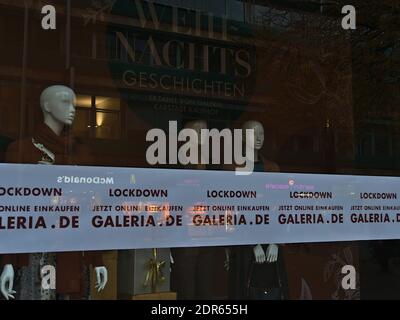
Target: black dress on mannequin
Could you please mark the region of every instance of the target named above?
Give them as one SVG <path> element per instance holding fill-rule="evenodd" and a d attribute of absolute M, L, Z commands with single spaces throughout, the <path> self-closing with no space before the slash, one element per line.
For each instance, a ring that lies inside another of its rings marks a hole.
<path fill-rule="evenodd" d="M 175 248 L 171 249 L 174 262 L 171 275 L 172 281 L 172 290 L 177 292 L 178 299 L 183 300 L 192 300 L 197 299 L 208 300 L 214 298 L 213 295 L 214 290 L 213 286 L 214 282 L 212 277 L 214 276 L 215 272 L 213 261 L 216 261 L 217 248 L 209 247 L 197 247 L 195 248 Z"/>
<path fill-rule="evenodd" d="M 216 247 L 185 247 L 181 248 L 171 248 L 171 252 L 174 262 L 171 268 L 171 286 L 173 291 L 177 293 L 177 297 L 179 300 L 210 299 L 214 299 L 216 290 L 215 286 L 216 268 L 216 264 L 223 249 Z M 203 169 L 210 169 L 210 166 L 204 166 L 204 168 L 200 166 L 185 166 L 185 169 L 194 169 L 198 170 Z"/>

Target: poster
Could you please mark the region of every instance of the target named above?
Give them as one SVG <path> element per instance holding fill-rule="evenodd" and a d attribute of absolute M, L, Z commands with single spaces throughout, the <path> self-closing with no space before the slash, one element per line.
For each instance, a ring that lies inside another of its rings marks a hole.
<path fill-rule="evenodd" d="M 238 245 L 264 243 L 293 243 L 388 239 L 400 238 L 400 200 L 397 192 L 400 186 L 400 178 L 335 175 L 273 173 L 253 173 L 248 176 L 237 176 L 234 171 L 217 171 L 61 166 L 48 166 L 0 164 L 0 253 L 56 252 L 65 251 L 211 246 Z"/>

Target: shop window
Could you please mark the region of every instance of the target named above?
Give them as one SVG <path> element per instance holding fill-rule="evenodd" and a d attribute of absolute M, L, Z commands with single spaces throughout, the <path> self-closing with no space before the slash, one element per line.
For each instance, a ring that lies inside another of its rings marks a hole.
<path fill-rule="evenodd" d="M 233 20 L 240 21 L 244 21 L 245 16 L 244 11 L 244 2 L 241 0 L 217 0 L 219 1 L 211 0 L 156 0 L 155 3 L 162 5 L 164 5 L 182 8 L 186 8 L 192 10 L 198 10 L 204 12 L 209 12 L 218 17 L 226 16 Z"/>
<path fill-rule="evenodd" d="M 90 96 L 81 95 L 77 95 L 76 102 L 76 106 L 79 108 L 91 108 L 92 104 L 92 97 Z"/>
<path fill-rule="evenodd" d="M 182 8 L 186 8 L 192 10 L 196 10 L 213 13 L 216 16 L 221 16 L 225 15 L 226 11 L 226 0 L 217 0 L 219 1 L 211 0 L 157 0 L 156 3 L 169 6 L 174 6 Z"/>
<path fill-rule="evenodd" d="M 237 0 L 230 0 L 232 1 L 227 1 L 227 15 L 230 19 L 243 22 L 245 19 L 245 12 L 244 5 L 243 1 Z"/>
<path fill-rule="evenodd" d="M 91 119 L 90 118 L 90 109 L 78 108 L 77 108 L 76 112 L 76 116 L 73 129 L 75 134 L 80 137 L 89 138 L 90 136 Z"/>
<path fill-rule="evenodd" d="M 23 44 L 24 24 L 24 20 L 23 16 L 14 16 L 12 15 L 8 17 L 2 16 L 0 23 L 0 32 L 1 38 L 4 44 L 7 44 L 7 48 L 18 47 L 22 48 Z"/>
<path fill-rule="evenodd" d="M 82 137 L 102 139 L 112 139 L 110 140 L 120 139 L 121 135 L 121 102 L 118 98 L 83 95 L 78 95 L 76 102 L 76 120 L 74 126 L 74 130 L 75 134 Z"/>
<path fill-rule="evenodd" d="M 297 152 L 301 150 L 303 152 L 308 153 L 312 153 L 314 149 L 314 141 L 312 136 L 298 136 L 297 138 L 296 136 L 297 148 Z"/>
<path fill-rule="evenodd" d="M 95 103 L 96 120 L 95 127 L 95 134 L 96 138 L 103 139 L 120 139 L 120 134 L 121 122 L 120 115 L 121 103 L 120 99 L 116 98 L 104 97 L 95 97 L 94 101 Z"/>
<path fill-rule="evenodd" d="M 392 138 L 389 133 L 385 134 L 384 133 L 380 133 L 375 135 L 375 152 L 377 157 L 383 157 L 392 156 Z"/>
<path fill-rule="evenodd" d="M 108 110 L 119 111 L 121 107 L 121 102 L 119 98 L 103 97 L 96 97 L 95 104 L 96 108 L 99 109 Z"/>
<path fill-rule="evenodd" d="M 370 157 L 374 155 L 375 153 L 375 147 L 374 136 L 371 134 L 364 134 L 360 139 L 358 145 L 358 156 Z"/>
<path fill-rule="evenodd" d="M 226 14 L 226 2 L 225 0 L 221 1 L 207 0 L 203 0 L 205 6 L 206 12 L 209 12 L 219 17 L 227 15 Z"/>
<path fill-rule="evenodd" d="M 20 100 L 20 93 L 21 95 L 20 87 L 17 83 L 15 84 L 10 84 L 5 81 L 1 81 L 0 84 L 0 134 L 5 134 L 10 135 L 17 136 L 20 122 L 20 111 L 17 104 Z"/>
<path fill-rule="evenodd" d="M 111 112 L 100 111 L 96 111 L 96 138 L 101 139 L 119 139 L 120 135 L 120 120 L 119 113 Z"/>
<path fill-rule="evenodd" d="M 121 47 L 118 43 L 118 40 L 115 33 L 96 33 L 96 51 L 95 58 L 98 59 L 117 60 L 122 61 L 126 61 L 126 54 L 123 54 Z"/>
<path fill-rule="evenodd" d="M 48 56 L 61 55 L 65 49 L 63 42 L 63 35 L 60 28 L 58 28 L 49 32 L 41 27 L 41 22 L 35 19 L 30 27 L 29 38 L 29 46 L 31 49 L 31 54 L 33 52 L 39 55 L 39 57 L 43 58 L 43 55 Z"/>
<path fill-rule="evenodd" d="M 100 33 L 96 35 L 96 59 L 99 59 L 115 61 L 127 63 L 132 63 L 132 58 L 127 49 L 123 45 L 115 32 L 110 32 L 106 34 L 100 34 Z M 135 53 L 136 61 L 141 64 L 148 65 L 154 64 L 152 62 L 152 58 L 148 46 L 146 38 L 143 36 L 139 36 L 132 32 L 125 31 L 121 31 L 121 32 L 129 45 Z M 154 40 L 158 48 L 159 46 L 157 39 Z"/>
<path fill-rule="evenodd" d="M 91 28 L 87 27 L 83 28 L 78 25 L 72 24 L 73 26 L 71 33 L 71 52 L 73 56 L 81 57 L 85 58 L 89 58 L 93 57 L 93 44 L 96 38 L 94 33 Z"/>

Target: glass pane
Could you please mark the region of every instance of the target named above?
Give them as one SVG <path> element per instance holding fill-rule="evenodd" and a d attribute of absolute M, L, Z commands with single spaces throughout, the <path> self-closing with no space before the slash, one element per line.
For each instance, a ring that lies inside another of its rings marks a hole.
<path fill-rule="evenodd" d="M 244 3 L 241 1 L 235 0 L 231 0 L 227 2 L 227 14 L 230 19 L 240 21 L 244 21 Z"/>
<path fill-rule="evenodd" d="M 400 299 L 400 43 L 397 22 L 400 21 L 399 0 L 352 0 L 357 10 L 357 30 L 342 30 L 342 6 L 345 2 L 327 0 L 150 0 L 21 1 L 0 0 L 0 162 L 37 165 L 26 177 L 12 172 L 18 166 L 0 165 L 0 275 L 11 261 L 15 275 L 13 283 L 17 299 Z M 208 159 L 196 159 L 188 166 L 179 155 L 186 147 L 179 137 L 184 128 L 225 130 L 257 129 L 252 141 L 234 139 L 230 150 L 227 137 L 220 140 L 220 146 L 210 141 Z M 121 171 L 118 168 L 147 168 L 146 173 L 115 180 L 113 190 L 129 186 L 137 191 L 171 189 L 165 199 L 107 197 L 108 187 L 96 182 Z M 258 172 L 243 179 L 224 172 L 239 167 L 247 142 L 258 144 L 253 170 Z M 3 193 L 9 188 L 36 186 L 42 190 L 63 188 L 63 197 L 43 197 L 45 193 L 33 198 Z M 70 122 L 62 121 L 73 108 L 66 101 L 66 88 L 46 90 L 52 84 L 65 84 L 77 93 L 76 117 L 71 130 L 65 130 Z M 57 30 L 42 30 L 42 3 L 56 4 Z M 43 265 L 57 268 L 56 287 L 50 293 L 41 286 L 40 271 Z M 96 290 L 96 266 L 106 266 L 108 281 L 103 290 Z M 165 276 L 143 286 L 155 265 Z M 71 205 L 80 205 L 79 226 L 75 228 Z M 184 205 L 182 209 L 155 210 L 157 204 Z M 170 215 L 181 227 L 159 223 Z M 161 163 L 155 164 L 149 157 L 151 144 Z M 258 189 L 254 200 L 246 197 L 242 190 Z M 156 128 L 158 147 L 146 138 Z M 134 215 L 115 207 L 136 206 Z M 344 266 L 353 266 L 351 278 L 342 273 Z M 244 196 L 229 199 L 224 195 L 236 191 Z M 56 165 L 70 165 L 74 168 L 57 172 Z M 367 176 L 365 184 L 358 187 L 352 182 Z M 42 108 L 46 102 L 49 107 L 44 122 Z M 213 191 L 224 191 L 222 196 L 212 197 Z M 164 173 L 174 175 L 173 179 L 164 179 Z M 156 217 L 154 229 L 148 217 Z M 55 179 L 45 176 L 51 170 Z"/>
<path fill-rule="evenodd" d="M 90 108 L 92 103 L 91 104 L 92 97 L 88 95 L 77 95 L 76 100 L 76 106 L 82 108 Z"/>
<path fill-rule="evenodd" d="M 226 13 L 226 5 L 225 0 L 213 1 L 215 0 L 208 0 L 205 2 L 206 6 L 206 12 L 209 12 L 213 14 L 218 17 L 224 16 Z"/>
<path fill-rule="evenodd" d="M 121 106 L 121 100 L 117 98 L 105 97 L 96 97 L 96 107 L 97 109 L 110 110 L 120 110 Z"/>
<path fill-rule="evenodd" d="M 96 138 L 103 139 L 120 139 L 120 113 L 114 113 L 98 111 L 96 114 Z"/>
<path fill-rule="evenodd" d="M 14 125 L 19 122 L 20 113 L 18 109 L 16 103 L 19 99 L 20 95 L 20 90 L 19 86 L 15 85 L 9 85 L 5 82 L 1 82 L 0 93 L 0 106 L 1 110 L 0 115 L 0 133 L 8 135 L 17 135 L 17 130 Z"/>
<path fill-rule="evenodd" d="M 90 119 L 90 111 L 89 109 L 77 108 L 76 110 L 76 114 L 75 121 L 73 127 L 73 131 L 75 135 L 86 138 L 90 137 L 91 122 Z"/>
<path fill-rule="evenodd" d="M 71 32 L 71 52 L 72 56 L 84 58 L 88 58 L 92 57 L 93 53 L 93 46 L 94 36 L 92 30 L 88 28 L 82 28 L 78 23 L 74 23 Z"/>

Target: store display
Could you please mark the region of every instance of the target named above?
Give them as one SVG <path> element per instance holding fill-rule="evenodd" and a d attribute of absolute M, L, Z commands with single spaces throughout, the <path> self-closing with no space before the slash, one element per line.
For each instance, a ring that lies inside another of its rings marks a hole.
<path fill-rule="evenodd" d="M 2 261 L 4 266 L 1 278 L 2 293 L 6 299 L 13 298 L 16 293 L 12 286 L 15 276 L 14 266 L 20 274 L 20 283 L 15 285 L 20 289 L 20 299 L 47 300 L 56 298 L 56 292 L 63 298 L 78 298 L 88 296 L 88 289 L 89 276 L 87 266 L 94 265 L 98 284 L 98 289 L 103 290 L 107 282 L 108 273 L 106 268 L 102 266 L 101 253 L 95 252 L 68 252 L 66 253 L 34 253 L 27 255 L 4 255 Z M 47 165 L 58 164 L 80 164 L 79 157 L 88 158 L 88 153 L 84 146 L 73 140 L 68 135 L 68 127 L 73 124 L 75 117 L 75 94 L 69 87 L 57 85 L 46 88 L 41 94 L 40 103 L 45 121 L 39 126 L 32 137 L 14 142 L 8 147 L 6 161 L 13 163 L 27 163 Z M 57 265 L 57 286 L 56 291 L 50 289 L 44 290 L 41 285 L 41 269 L 48 265 Z"/>
<path fill-rule="evenodd" d="M 212 300 L 241 299 L 269 300 L 292 299 L 398 299 L 400 295 L 399 211 L 399 146 L 398 33 L 394 21 L 400 21 L 397 1 L 359 1 L 353 4 L 358 27 L 351 31 L 343 29 L 343 3 L 335 1 L 156 0 L 0 1 L 0 37 L 2 44 L 0 71 L 0 299 L 32 300 L 105 299 L 149 300 L 202 299 Z M 251 140 L 241 134 L 250 129 L 255 133 Z M 57 27 L 52 30 L 45 29 L 49 18 Z M 153 314 L 165 314 L 161 303 Z M 53 12 L 42 12 L 51 5 Z"/>
<path fill-rule="evenodd" d="M 171 291 L 170 286 L 170 249 L 166 248 L 160 248 L 157 249 L 120 250 L 118 257 L 118 296 L 121 297 L 131 299 L 137 296 L 149 294 L 159 294 Z"/>
<path fill-rule="evenodd" d="M 233 255 L 228 259 L 232 264 L 230 268 L 230 293 L 232 298 L 241 299 L 262 299 L 269 300 L 282 299 L 286 291 L 284 287 L 287 283 L 283 280 L 286 278 L 283 259 L 282 246 L 275 244 L 258 244 L 254 246 L 241 246 L 233 247 L 228 251 Z M 264 126 L 258 121 L 251 120 L 246 122 L 242 125 L 242 129 L 246 130 L 250 129 L 254 131 L 253 141 L 251 144 L 254 148 L 254 172 L 279 172 L 279 168 L 277 164 L 271 161 L 266 160 L 260 152 L 264 144 Z"/>
<path fill-rule="evenodd" d="M 172 287 L 177 293 L 178 299 L 205 299 L 213 296 L 214 282 L 211 278 L 215 276 L 215 262 L 219 253 L 218 249 L 211 247 L 185 247 L 183 248 L 172 248 L 171 252 L 174 263 L 172 265 Z M 208 162 L 201 148 L 205 142 L 202 138 L 201 131 L 207 129 L 207 122 L 203 120 L 194 120 L 186 123 L 184 128 L 194 130 L 197 135 L 198 146 L 193 146 L 199 149 L 198 155 L 199 160 L 197 165 L 188 165 L 184 167 L 187 169 L 203 170 L 207 169 L 207 165 L 203 164 Z"/>

